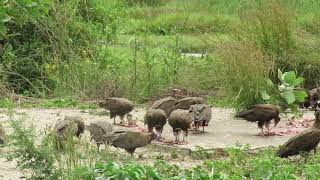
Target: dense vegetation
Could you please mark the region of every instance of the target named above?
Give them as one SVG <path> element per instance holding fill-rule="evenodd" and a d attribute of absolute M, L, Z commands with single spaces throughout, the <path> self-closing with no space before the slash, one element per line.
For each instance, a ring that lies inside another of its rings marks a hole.
<path fill-rule="evenodd" d="M 1 53 L 1 90 L 3 95 L 13 92 L 29 96 L 46 98 L 51 97 L 74 97 L 84 99 L 94 99 L 109 96 L 125 96 L 141 102 L 148 97 L 158 95 L 174 87 L 205 93 L 216 104 L 225 104 L 229 99 L 236 98 L 236 107 L 241 108 L 263 100 L 260 93 L 265 86 L 268 78 L 277 83 L 277 70 L 293 70 L 305 78 L 304 87 L 315 87 L 319 70 L 319 14 L 320 3 L 316 1 L 260 0 L 256 1 L 231 0 L 225 1 L 212 0 L 190 1 L 171 0 L 165 1 L 160 0 L 144 1 L 92 0 L 64 1 L 48 0 L 44 1 L 32 0 L 1 1 L 0 11 Z M 195 58 L 181 55 L 185 53 L 205 53 L 204 58 Z"/>
<path fill-rule="evenodd" d="M 29 103 L 27 107 L 59 107 L 96 108 L 92 105 L 80 103 L 81 100 L 93 100 L 113 96 L 123 96 L 142 103 L 149 97 L 157 96 L 174 88 L 186 89 L 187 91 L 207 95 L 207 100 L 215 105 L 226 106 L 232 104 L 238 110 L 260 102 L 268 102 L 277 103 L 287 97 L 277 88 L 285 83 L 278 72 L 290 72 L 297 81 L 286 86 L 295 97 L 290 96 L 292 102 L 300 98 L 292 88 L 299 86 L 307 88 L 315 87 L 320 69 L 320 1 L 316 0 L 301 1 L 297 0 L 5 0 L 0 2 L 0 98 L 0 106 L 12 108 L 15 97 L 11 94 L 18 94 L 35 100 L 37 104 Z M 23 120 L 17 120 L 12 118 L 10 122 L 14 131 L 9 137 L 9 145 L 13 150 L 7 158 L 18 160 L 19 169 L 29 169 L 34 179 L 58 179 L 109 179 L 173 179 L 317 179 L 319 175 L 320 153 L 314 154 L 306 164 L 303 159 L 285 160 L 274 156 L 274 149 L 259 150 L 253 153 L 244 147 L 226 149 L 223 157 L 211 152 L 199 150 L 191 156 L 196 159 L 204 159 L 203 163 L 188 169 L 166 162 L 160 157 L 150 164 L 137 162 L 129 158 L 120 158 L 106 151 L 96 152 L 94 146 L 85 140 L 76 143 L 71 139 L 66 150 L 62 152 L 55 149 L 53 139 L 48 131 L 41 143 L 36 143 L 36 135 L 32 128 L 23 127 Z M 201 58 L 191 57 L 190 53 L 203 54 Z M 42 100 L 38 103 L 38 98 L 58 98 L 53 100 Z M 171 156 L 176 158 L 177 154 L 173 152 Z"/>

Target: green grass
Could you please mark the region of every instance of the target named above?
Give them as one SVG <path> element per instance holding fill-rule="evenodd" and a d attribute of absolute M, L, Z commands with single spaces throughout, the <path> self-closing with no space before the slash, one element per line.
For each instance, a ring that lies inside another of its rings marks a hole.
<path fill-rule="evenodd" d="M 0 108 L 4 108 L 9 109 L 18 107 L 23 108 L 40 108 L 44 109 L 57 108 L 76 108 L 84 110 L 89 109 L 94 109 L 98 108 L 96 103 L 88 102 L 82 102 L 73 98 L 68 98 L 64 99 L 60 98 L 52 99 L 32 99 L 28 100 L 23 97 L 22 96 L 20 102 L 18 101 L 14 101 L 10 99 L 4 98 L 5 99 L 0 99 Z"/>
<path fill-rule="evenodd" d="M 231 88 L 229 84 L 234 81 L 234 77 L 239 77 L 238 81 L 242 84 L 259 79 L 241 78 L 246 76 L 236 75 L 237 69 L 226 69 L 228 61 L 224 62 L 225 54 L 230 60 L 233 52 L 223 52 L 226 45 L 234 46 L 238 44 L 253 44 L 257 48 L 250 53 L 264 53 L 262 58 L 273 59 L 275 64 L 266 66 L 264 70 L 268 72 L 265 76 L 276 77 L 275 69 L 295 70 L 306 79 L 304 86 L 310 88 L 316 86 L 317 77 L 313 75 L 319 73 L 319 52 L 318 44 L 320 40 L 319 31 L 320 3 L 314 0 L 306 1 L 272 0 L 228 0 L 224 1 L 216 0 L 187 0 L 121 1 L 110 0 L 106 1 L 96 0 L 88 2 L 71 0 L 73 1 L 53 2 L 37 5 L 36 9 L 29 8 L 27 4 L 22 4 L 14 10 L 5 8 L 3 12 L 11 15 L 13 25 L 4 24 L 7 30 L 5 51 L 2 57 L 3 76 L 1 80 L 5 86 L 5 91 L 12 91 L 31 96 L 44 98 L 51 97 L 57 98 L 76 97 L 87 100 L 94 100 L 112 96 L 122 96 L 140 102 L 151 96 L 155 96 L 171 87 L 177 87 L 196 92 L 205 92 L 211 96 L 212 104 L 223 105 L 224 98 L 231 99 L 236 99 L 241 92 L 241 86 Z M 257 95 L 258 89 L 252 88 L 259 86 L 261 82 L 253 82 L 243 90 L 249 93 L 240 100 L 248 100 L 247 105 L 258 102 Z M 209 53 L 208 59 L 201 59 L 197 62 L 191 58 L 179 57 L 181 53 Z M 240 64 L 245 64 L 245 57 L 239 57 Z M 257 55 L 253 61 L 260 61 Z M 56 13 L 46 13 L 54 9 Z M 19 38 L 13 38 L 15 34 L 19 34 Z M 33 37 L 29 34 L 40 34 Z M 237 56 L 249 55 L 245 53 Z M 220 97 L 213 97 L 216 93 Z"/>
<path fill-rule="evenodd" d="M 218 34 L 208 33 L 200 35 L 196 33 L 192 34 L 184 34 L 180 35 L 181 40 L 181 44 L 180 48 L 182 52 L 188 52 L 193 53 L 191 52 L 202 53 L 215 53 L 214 51 L 216 50 L 218 45 L 220 42 L 224 42 L 230 40 L 229 36 L 225 34 Z M 129 43 L 130 39 L 134 38 L 134 37 L 138 39 L 141 45 L 148 46 L 154 48 L 165 47 L 170 48 L 174 48 L 175 44 L 174 40 L 176 37 L 175 35 L 171 35 L 163 36 L 153 34 L 150 34 L 146 35 L 141 35 L 137 36 L 133 35 L 123 35 L 119 36 L 119 45 L 123 47 L 123 46 L 127 46 Z M 114 46 L 113 51 L 117 51 L 115 47 Z M 122 52 L 124 56 L 124 54 L 129 54 L 124 52 L 125 50 Z M 119 49 L 123 49 L 121 48 L 119 47 Z"/>

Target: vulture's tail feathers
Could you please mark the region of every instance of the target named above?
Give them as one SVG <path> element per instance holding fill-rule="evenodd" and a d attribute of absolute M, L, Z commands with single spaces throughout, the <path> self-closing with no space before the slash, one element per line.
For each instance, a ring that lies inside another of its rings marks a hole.
<path fill-rule="evenodd" d="M 235 115 L 235 117 L 239 117 L 242 118 L 249 114 L 250 112 L 248 110 L 244 110 L 242 111 L 241 111 Z"/>

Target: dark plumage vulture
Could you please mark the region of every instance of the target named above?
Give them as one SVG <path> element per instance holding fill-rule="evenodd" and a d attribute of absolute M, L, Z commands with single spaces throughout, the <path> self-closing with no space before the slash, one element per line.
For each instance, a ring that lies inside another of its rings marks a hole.
<path fill-rule="evenodd" d="M 179 137 L 182 130 L 183 132 L 183 141 L 185 141 L 188 135 L 188 129 L 192 128 L 191 127 L 192 119 L 192 114 L 191 116 L 192 111 L 188 110 L 177 109 L 173 111 L 172 112 L 169 117 L 168 120 L 169 125 L 172 127 L 174 136 L 175 136 L 175 141 L 178 142 L 179 142 Z"/>
<path fill-rule="evenodd" d="M 57 145 L 58 148 L 63 149 L 64 147 L 64 143 L 62 142 L 66 142 L 75 136 L 79 137 L 84 131 L 84 122 L 82 118 L 77 116 L 66 116 L 64 119 L 57 122 L 54 129 L 55 131 L 55 137 Z"/>
<path fill-rule="evenodd" d="M 153 128 L 155 128 L 160 138 L 163 130 L 163 126 L 166 124 L 167 120 L 166 114 L 164 110 L 160 109 L 151 109 L 147 111 L 144 117 L 144 124 L 148 126 L 148 131 L 150 134 L 153 130 Z"/>
<path fill-rule="evenodd" d="M 151 141 L 157 138 L 157 136 L 154 132 L 150 133 L 146 133 L 129 131 L 115 131 L 117 132 L 113 132 L 111 135 L 105 136 L 105 137 L 108 143 L 109 144 L 115 147 L 117 147 L 123 149 L 125 149 L 132 157 L 135 150 L 136 148 L 143 147 L 150 143 L 151 143 Z"/>
<path fill-rule="evenodd" d="M 272 119 L 274 119 L 275 123 L 274 127 L 275 126 L 276 126 L 280 120 L 279 113 L 280 115 L 279 109 L 277 106 L 269 104 L 259 104 L 251 107 L 247 110 L 242 111 L 238 113 L 235 117 L 240 117 L 248 121 L 253 122 L 258 122 L 258 127 L 261 128 L 262 132 L 263 136 L 264 135 L 263 128 L 264 124 L 268 129 L 268 135 L 269 133 L 269 127 Z"/>
<path fill-rule="evenodd" d="M 101 144 L 105 144 L 106 143 L 106 139 L 105 141 L 104 136 L 107 136 L 111 134 L 113 130 L 113 128 L 111 124 L 105 121 L 103 121 L 99 120 L 101 121 L 96 121 L 91 123 L 88 127 L 91 137 L 91 141 L 92 139 L 96 142 L 98 150 L 99 152 L 99 148 Z"/>
<path fill-rule="evenodd" d="M 0 124 L 0 144 L 4 144 L 5 142 L 5 138 L 6 132 L 5 134 L 5 129 L 1 123 Z"/>
<path fill-rule="evenodd" d="M 57 122 L 55 126 L 55 130 L 57 135 L 61 137 L 64 136 L 68 133 L 71 135 L 79 137 L 84 131 L 84 126 L 85 128 L 84 122 L 82 118 L 78 116 L 67 116 L 62 120 Z"/>
<path fill-rule="evenodd" d="M 208 126 L 209 123 L 211 119 L 212 115 L 211 107 L 209 105 L 203 104 L 195 104 L 190 107 L 190 109 L 192 112 L 192 121 L 194 124 L 197 132 L 199 129 L 200 124 L 203 128 L 203 132 L 204 130 L 204 126 Z"/>
<path fill-rule="evenodd" d="M 176 101 L 175 107 L 174 105 L 173 110 L 178 109 L 189 110 L 191 106 L 191 105 L 198 104 L 202 104 L 204 103 L 204 99 L 199 97 L 189 97 L 181 99 L 177 102 Z"/>
<path fill-rule="evenodd" d="M 177 100 L 175 98 L 171 97 L 165 97 L 167 98 L 160 99 L 154 102 L 152 106 L 150 107 L 153 109 L 163 109 L 161 110 L 165 111 L 167 117 L 169 117 L 170 114 L 173 108 L 177 102 Z"/>
<path fill-rule="evenodd" d="M 309 90 L 307 92 L 308 95 L 305 100 L 301 105 L 302 105 L 302 108 L 307 108 L 305 109 L 311 108 L 315 108 L 318 100 L 318 89 L 316 88 Z M 304 91 L 304 89 L 302 88 L 298 88 L 300 89 Z"/>
<path fill-rule="evenodd" d="M 105 109 L 110 111 L 110 116 L 111 120 L 113 117 L 114 121 L 114 125 L 116 116 L 120 116 L 121 121 L 122 125 L 124 122 L 123 120 L 124 116 L 131 112 L 133 110 L 134 104 L 130 101 L 128 99 L 122 98 L 109 98 L 102 102 L 99 102 L 99 106 Z M 127 116 L 129 122 L 129 119 L 133 116 Z"/>
<path fill-rule="evenodd" d="M 283 144 L 277 152 L 276 155 L 283 158 L 299 154 L 301 152 L 308 152 L 308 154 L 311 150 L 315 150 L 313 151 L 316 152 L 316 148 L 320 141 L 320 112 L 318 111 L 316 112 L 315 113 L 315 121 L 312 127 L 303 131 L 297 135 L 291 138 L 285 143 Z"/>

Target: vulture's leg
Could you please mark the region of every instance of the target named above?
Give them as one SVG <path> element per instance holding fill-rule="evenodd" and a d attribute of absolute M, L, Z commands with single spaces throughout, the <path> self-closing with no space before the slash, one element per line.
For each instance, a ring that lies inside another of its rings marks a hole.
<path fill-rule="evenodd" d="M 97 142 L 97 151 L 99 152 L 100 143 L 99 145 Z"/>
<path fill-rule="evenodd" d="M 317 148 L 314 148 L 314 154 L 316 154 L 317 150 Z"/>
<path fill-rule="evenodd" d="M 173 129 L 173 133 L 175 137 L 175 142 L 179 142 L 178 139 L 178 133 L 176 133 Z"/>
<path fill-rule="evenodd" d="M 267 135 L 270 135 L 270 126 L 271 122 L 267 122 L 266 121 L 265 126 L 267 129 Z"/>
<path fill-rule="evenodd" d="M 132 156 L 130 157 L 135 157 L 133 156 L 135 149 L 135 148 L 131 149 L 127 149 L 126 151 Z"/>
<path fill-rule="evenodd" d="M 258 128 L 262 128 L 261 129 L 262 136 L 266 135 L 264 133 L 263 127 L 265 123 L 261 121 L 258 121 Z"/>
<path fill-rule="evenodd" d="M 199 129 L 199 121 L 196 121 L 195 124 L 196 133 L 198 133 Z"/>
<path fill-rule="evenodd" d="M 262 136 L 265 136 L 264 131 L 262 126 L 261 131 Z"/>
<path fill-rule="evenodd" d="M 162 138 L 163 126 L 158 132 L 159 135 L 159 139 L 163 139 Z"/>
<path fill-rule="evenodd" d="M 120 123 L 121 125 L 125 124 L 124 121 L 124 116 L 120 116 L 121 122 Z"/>
<path fill-rule="evenodd" d="M 183 132 L 183 142 L 187 142 L 188 130 L 184 131 Z"/>
<path fill-rule="evenodd" d="M 133 125 L 132 115 L 131 114 L 127 114 L 126 117 L 127 117 L 128 125 Z"/>
<path fill-rule="evenodd" d="M 175 142 L 178 143 L 179 141 L 179 135 L 175 135 Z"/>
<path fill-rule="evenodd" d="M 183 132 L 182 138 L 182 142 L 185 142 L 185 133 Z"/>
<path fill-rule="evenodd" d="M 111 112 L 110 113 L 110 119 L 112 119 L 113 117 L 114 123 L 113 121 L 114 126 L 116 124 L 115 119 L 116 116 Z"/>

